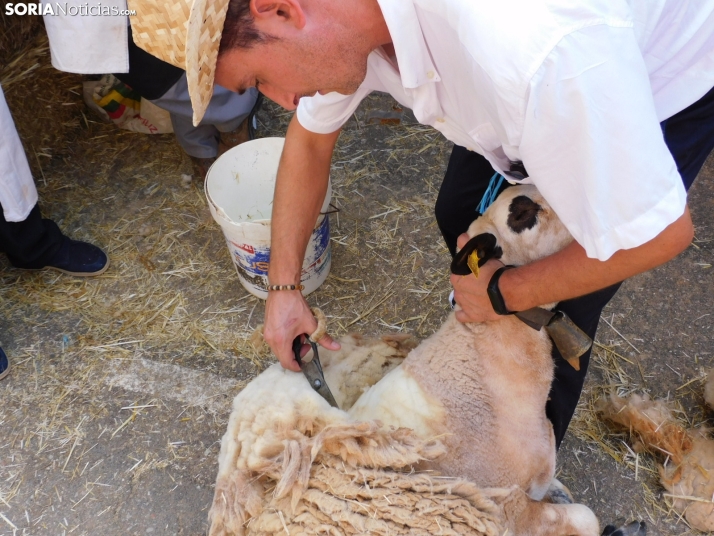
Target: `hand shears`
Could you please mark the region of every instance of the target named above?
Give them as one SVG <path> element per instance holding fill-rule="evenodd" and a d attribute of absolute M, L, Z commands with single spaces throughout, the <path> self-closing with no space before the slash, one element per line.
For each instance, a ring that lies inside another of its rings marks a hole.
<path fill-rule="evenodd" d="M 296 360 L 300 366 L 303 373 L 312 388 L 326 400 L 330 405 L 339 409 L 339 407 L 326 382 L 319 357 L 317 344 L 307 334 L 305 335 L 306 341 L 312 346 L 313 358 L 309 361 L 305 363 L 300 355 L 303 343 L 300 336 L 296 337 L 293 343 L 293 350 Z"/>

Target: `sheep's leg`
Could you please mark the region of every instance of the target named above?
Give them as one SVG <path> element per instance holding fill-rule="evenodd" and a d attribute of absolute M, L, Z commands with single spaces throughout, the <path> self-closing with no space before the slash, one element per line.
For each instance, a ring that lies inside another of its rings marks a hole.
<path fill-rule="evenodd" d="M 543 498 L 543 501 L 555 504 L 572 504 L 575 502 L 569 489 L 556 478 L 553 478 L 548 489 Z"/>
<path fill-rule="evenodd" d="M 552 504 L 533 501 L 529 501 L 525 508 L 519 512 L 513 524 L 514 534 L 521 536 L 599 536 L 599 523 L 593 512 L 583 504 Z"/>

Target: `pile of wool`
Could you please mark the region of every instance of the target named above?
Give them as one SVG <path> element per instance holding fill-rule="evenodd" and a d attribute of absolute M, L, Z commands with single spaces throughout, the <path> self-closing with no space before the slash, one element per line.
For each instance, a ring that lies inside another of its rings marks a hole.
<path fill-rule="evenodd" d="M 417 437 L 411 430 L 387 428 L 375 421 L 362 422 L 352 419 L 345 411 L 332 407 L 308 386 L 303 375 L 285 370 L 278 363 L 265 371 L 235 398 L 227 431 L 222 441 L 214 501 L 209 515 L 210 535 L 317 534 L 467 534 L 483 536 L 499 536 L 504 533 L 504 510 L 524 499 L 522 491 L 515 489 L 484 490 L 465 480 L 413 472 L 412 467 L 419 462 L 442 455 L 445 447 L 436 439 L 426 441 Z"/>
<path fill-rule="evenodd" d="M 672 499 L 674 509 L 683 515 L 691 526 L 703 531 L 714 531 L 714 441 L 706 436 L 706 430 L 686 428 L 675 419 L 671 409 L 666 402 L 650 399 L 647 395 L 641 396 L 634 394 L 627 399 L 612 395 L 609 401 L 602 403 L 599 409 L 603 417 L 628 429 L 635 440 L 633 447 L 637 452 L 647 451 L 663 461 L 659 468 L 660 480 Z M 705 398 L 710 407 L 714 399 L 714 375 L 710 372 L 705 391 Z"/>

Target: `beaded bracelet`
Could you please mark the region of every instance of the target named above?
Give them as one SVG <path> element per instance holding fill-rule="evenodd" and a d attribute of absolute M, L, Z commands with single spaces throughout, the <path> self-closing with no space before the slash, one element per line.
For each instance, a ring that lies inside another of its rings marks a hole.
<path fill-rule="evenodd" d="M 304 285 L 301 284 L 297 285 L 292 284 L 294 285 L 269 285 L 266 287 L 268 291 L 292 290 L 298 290 L 302 291 L 304 289 Z"/>

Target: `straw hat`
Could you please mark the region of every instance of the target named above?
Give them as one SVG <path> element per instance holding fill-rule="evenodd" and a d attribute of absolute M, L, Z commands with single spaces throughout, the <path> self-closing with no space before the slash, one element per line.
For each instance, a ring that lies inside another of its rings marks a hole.
<path fill-rule="evenodd" d="M 229 0 L 128 0 L 128 9 L 135 10 L 136 15 L 130 17 L 134 43 L 156 57 L 186 71 L 189 93 L 193 109 L 193 123 L 196 127 L 202 119 L 213 93 L 215 71 L 222 31 L 228 7 Z"/>

